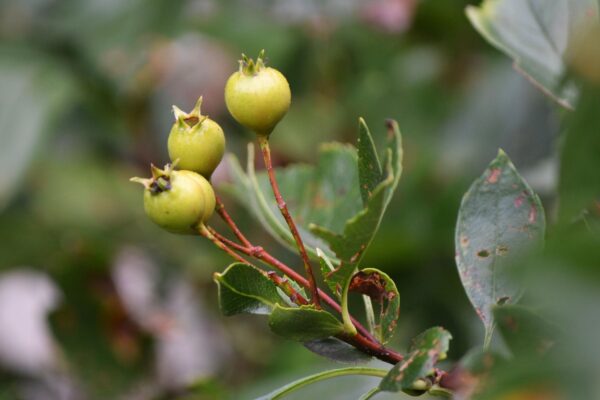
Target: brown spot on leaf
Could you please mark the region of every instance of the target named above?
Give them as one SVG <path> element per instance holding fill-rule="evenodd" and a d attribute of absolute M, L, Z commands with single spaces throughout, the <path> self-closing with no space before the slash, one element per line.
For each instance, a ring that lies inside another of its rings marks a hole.
<path fill-rule="evenodd" d="M 467 236 L 465 235 L 461 235 L 460 238 L 460 243 L 463 248 L 467 247 L 469 243 L 469 240 Z"/>
<path fill-rule="evenodd" d="M 504 245 L 498 245 L 496 249 L 496 255 L 501 256 L 506 255 L 508 252 L 508 247 Z"/>
<path fill-rule="evenodd" d="M 501 173 L 502 172 L 500 168 L 492 168 L 488 177 L 486 180 L 488 183 L 492 184 L 497 183 Z"/>
<path fill-rule="evenodd" d="M 481 258 L 487 258 L 490 254 L 489 250 L 483 249 L 478 252 L 477 251 L 477 256 Z"/>

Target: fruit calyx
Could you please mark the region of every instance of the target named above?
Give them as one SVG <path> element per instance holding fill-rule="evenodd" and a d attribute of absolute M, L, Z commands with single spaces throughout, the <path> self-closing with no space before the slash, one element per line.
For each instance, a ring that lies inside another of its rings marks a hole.
<path fill-rule="evenodd" d="M 260 51 L 256 61 L 242 53 L 242 59 L 239 61 L 240 65 L 240 72 L 248 76 L 252 76 L 258 74 L 266 65 L 265 51 L 264 49 Z"/>
<path fill-rule="evenodd" d="M 173 162 L 165 165 L 163 169 L 158 168 L 153 164 L 151 164 L 151 170 L 152 178 L 144 178 L 136 177 L 130 178 L 130 181 L 142 184 L 151 194 L 156 195 L 166 191 L 171 190 L 171 175 L 179 160 L 178 159 Z"/>
<path fill-rule="evenodd" d="M 203 123 L 208 117 L 201 114 L 201 106 L 204 97 L 200 96 L 195 105 L 193 109 L 188 113 L 183 111 L 175 105 L 172 106 L 176 122 L 181 128 L 187 129 L 191 129 Z"/>

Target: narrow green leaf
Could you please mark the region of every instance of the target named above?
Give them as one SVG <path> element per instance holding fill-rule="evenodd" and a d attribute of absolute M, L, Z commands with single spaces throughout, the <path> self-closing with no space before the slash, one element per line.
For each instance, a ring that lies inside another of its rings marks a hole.
<path fill-rule="evenodd" d="M 503 305 L 493 307 L 493 314 L 501 335 L 508 347 L 515 356 L 521 356 L 542 355 L 552 348 L 557 339 L 557 327 L 532 310 L 522 306 L 514 305 Z"/>
<path fill-rule="evenodd" d="M 354 364 L 365 363 L 372 359 L 370 356 L 360 351 L 354 347 L 334 337 L 329 337 L 324 339 L 318 339 L 305 342 L 304 346 L 308 349 L 316 354 L 320 355 L 336 362 Z"/>
<path fill-rule="evenodd" d="M 343 332 L 343 325 L 333 315 L 326 311 L 316 309 L 311 306 L 291 307 L 284 307 L 276 304 L 269 318 L 269 326 L 274 333 L 286 338 L 299 341 L 307 341 L 326 338 L 330 336 L 334 336 Z"/>
<path fill-rule="evenodd" d="M 358 169 L 360 189 L 364 206 L 367 205 L 369 199 L 372 193 L 377 186 L 384 178 L 383 172 L 372 136 L 367 125 L 363 118 L 359 118 L 358 157 Z"/>
<path fill-rule="evenodd" d="M 541 0 L 485 0 L 480 7 L 468 6 L 465 12 L 472 24 L 485 39 L 514 60 L 516 68 L 528 77 L 534 84 L 564 107 L 573 108 L 577 94 L 576 86 L 570 81 L 565 84 L 563 80 L 565 74 L 568 48 L 577 27 L 583 23 L 598 18 L 598 0 L 557 0 L 553 1 Z"/>
<path fill-rule="evenodd" d="M 433 373 L 433 369 L 437 362 L 444 359 L 449 348 L 449 342 L 452 338 L 451 333 L 440 327 L 434 327 L 427 330 L 414 338 L 408 353 L 406 359 L 394 366 L 383 379 L 378 387 L 383 391 L 395 392 L 402 391 L 415 391 L 415 382 L 428 376 Z M 424 387 L 424 390 L 416 390 L 420 392 L 428 389 Z"/>
<path fill-rule="evenodd" d="M 260 271 L 249 265 L 241 263 L 233 263 L 221 274 L 215 274 L 215 280 L 219 289 L 219 302 L 222 313 L 227 316 L 243 313 L 258 314 L 269 314 L 274 306 L 281 302 L 281 298 L 274 283 Z"/>
<path fill-rule="evenodd" d="M 483 322 L 486 330 L 486 343 L 489 343 L 493 329 L 492 306 L 499 303 L 515 302 L 520 295 L 520 288 L 507 277 L 507 268 L 522 256 L 524 252 L 540 246 L 543 239 L 545 228 L 544 210 L 538 197 L 519 174 L 506 154 L 501 149 L 497 157 L 492 161 L 486 170 L 471 186 L 463 198 L 459 212 L 455 235 L 456 262 L 463 286 L 478 315 Z"/>
<path fill-rule="evenodd" d="M 349 367 L 338 369 L 323 371 L 307 377 L 302 378 L 276 390 L 265 396 L 261 397 L 255 400 L 275 400 L 280 399 L 293 392 L 313 383 L 341 376 L 356 375 L 383 377 L 387 371 L 382 369 L 363 367 Z"/>
<path fill-rule="evenodd" d="M 378 269 L 370 268 L 364 268 L 353 275 L 350 285 L 350 291 L 360 293 L 366 295 L 371 299 L 373 303 L 379 306 L 379 310 L 378 317 L 374 326 L 374 334 L 380 342 L 387 343 L 394 334 L 400 311 L 400 295 L 394 282 L 388 275 Z"/>

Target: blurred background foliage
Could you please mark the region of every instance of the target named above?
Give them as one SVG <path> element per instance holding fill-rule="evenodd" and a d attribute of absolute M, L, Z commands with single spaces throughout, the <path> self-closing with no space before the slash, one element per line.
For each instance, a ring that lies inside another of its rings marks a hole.
<path fill-rule="evenodd" d="M 358 116 L 364 117 L 373 131 L 383 130 L 385 118 L 397 119 L 404 134 L 405 168 L 398 192 L 364 264 L 382 269 L 394 278 L 402 295 L 401 321 L 393 344 L 403 351 L 410 337 L 432 325 L 442 325 L 454 334 L 450 358 L 455 360 L 482 340 L 483 331 L 461 287 L 454 261 L 454 228 L 460 197 L 502 146 L 544 201 L 549 218 L 554 216 L 560 109 L 511 67 L 511 61 L 485 43 L 465 18 L 464 7 L 477 1 L 391 0 L 143 0 L 5 0 L 0 3 L 0 282 L 0 399 L 67 399 L 252 398 L 296 377 L 331 365 L 296 344 L 275 338 L 261 318 L 223 318 L 219 314 L 212 274 L 223 269 L 230 261 L 200 238 L 170 235 L 153 226 L 143 215 L 140 188 L 128 181 L 130 176 L 147 175 L 149 163 L 167 163 L 166 139 L 173 120 L 171 104 L 190 110 L 199 95 L 204 95 L 203 111 L 224 126 L 230 151 L 243 156 L 246 142 L 252 139 L 225 111 L 223 87 L 241 52 L 252 55 L 265 48 L 270 62 L 287 76 L 293 92 L 292 108 L 271 139 L 277 163 L 314 162 L 319 142 L 356 140 Z M 297 263 L 292 254 L 278 246 L 231 198 L 224 199 L 245 232 L 286 260 Z M 329 394 L 327 384 L 315 385 L 313 397 L 346 399 L 366 389 L 372 380 L 344 378 L 345 393 Z M 230 180 L 227 169 L 221 166 L 215 174 L 216 185 Z"/>

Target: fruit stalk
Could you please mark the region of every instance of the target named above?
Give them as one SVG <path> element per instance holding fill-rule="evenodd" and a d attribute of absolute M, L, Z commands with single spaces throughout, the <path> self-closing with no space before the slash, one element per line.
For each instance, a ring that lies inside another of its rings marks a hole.
<path fill-rule="evenodd" d="M 238 239 L 239 241 L 247 247 L 253 247 L 249 241 L 243 234 L 239 229 L 225 208 L 225 207 L 219 196 L 216 196 L 216 211 L 223 220 L 229 227 L 233 233 Z"/>
<path fill-rule="evenodd" d="M 248 261 L 240 256 L 232 250 L 220 240 L 202 223 L 198 227 L 198 231 L 200 235 L 208 239 L 214 243 L 217 247 L 224 251 L 232 257 L 238 261 L 246 264 L 253 265 Z"/>
<path fill-rule="evenodd" d="M 270 148 L 267 136 L 257 135 L 260 146 L 272 189 L 279 209 L 286 222 L 295 241 L 299 252 L 304 264 L 305 271 L 308 277 L 309 289 L 311 293 L 311 300 L 315 307 L 320 308 L 320 303 L 317 283 L 303 242 L 279 189 L 272 163 Z"/>

